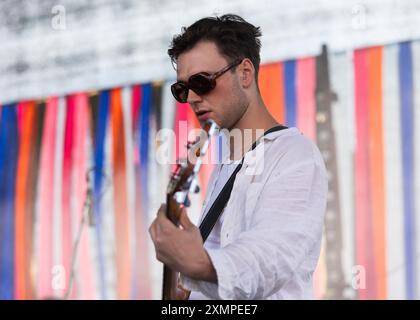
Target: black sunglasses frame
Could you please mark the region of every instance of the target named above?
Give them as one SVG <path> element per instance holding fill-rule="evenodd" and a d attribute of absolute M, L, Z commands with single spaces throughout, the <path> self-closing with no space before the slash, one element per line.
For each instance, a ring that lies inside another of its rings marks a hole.
<path fill-rule="evenodd" d="M 190 76 L 187 82 L 183 81 L 178 81 L 171 85 L 171 90 L 172 94 L 177 101 L 181 103 L 187 103 L 189 89 L 201 96 L 213 90 L 216 86 L 216 79 L 228 71 L 237 66 L 244 60 L 242 59 L 236 59 L 233 63 L 228 65 L 220 70 L 212 74 L 209 74 L 205 72 L 201 72 Z"/>

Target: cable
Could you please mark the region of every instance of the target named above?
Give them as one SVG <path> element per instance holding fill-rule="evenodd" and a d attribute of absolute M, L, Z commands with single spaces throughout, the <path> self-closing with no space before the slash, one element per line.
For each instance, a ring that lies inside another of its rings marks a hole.
<path fill-rule="evenodd" d="M 93 199 L 93 193 L 90 181 L 89 174 L 96 169 L 93 167 L 86 172 L 86 178 L 87 184 L 86 195 L 83 207 L 83 211 L 82 216 L 77 234 L 73 247 L 71 262 L 71 270 L 69 279 L 69 283 L 63 299 L 68 300 L 72 291 L 75 275 L 75 270 L 77 259 L 79 245 L 85 224 L 89 221 L 89 226 L 94 226 L 95 224 L 93 217 L 92 209 Z M 102 197 L 105 191 L 100 194 L 99 198 L 103 198 Z M 106 177 L 105 173 L 101 174 Z"/>

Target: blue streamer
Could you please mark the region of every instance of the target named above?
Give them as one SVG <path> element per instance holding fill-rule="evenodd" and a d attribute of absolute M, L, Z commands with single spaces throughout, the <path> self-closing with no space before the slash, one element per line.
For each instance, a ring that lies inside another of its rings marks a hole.
<path fill-rule="evenodd" d="M 105 151 L 105 140 L 109 114 L 110 93 L 109 90 L 105 90 L 100 93 L 99 100 L 99 107 L 95 137 L 96 142 L 94 156 L 95 163 L 94 176 L 94 188 L 93 192 L 94 196 L 94 206 L 96 226 L 96 233 L 98 248 L 99 271 L 101 299 L 107 299 L 105 280 L 105 270 L 103 244 L 102 224 L 101 201 L 101 197 L 103 193 L 103 186 Z"/>
<path fill-rule="evenodd" d="M 218 164 L 220 164 L 222 162 L 223 158 L 223 142 L 224 144 L 223 136 L 224 135 L 220 134 L 216 137 L 216 144 L 218 159 Z"/>
<path fill-rule="evenodd" d="M 149 204 L 148 199 L 148 167 L 150 128 L 150 121 L 152 97 L 152 88 L 151 84 L 146 84 L 142 86 L 142 98 L 140 102 L 140 111 L 138 117 L 139 118 L 134 120 L 137 121 L 139 154 L 140 166 L 136 168 L 136 178 L 140 183 L 142 192 L 140 195 L 140 204 L 143 210 L 135 214 L 137 215 L 143 212 L 144 216 L 138 216 L 135 218 L 140 219 L 147 220 Z M 135 255 L 136 257 L 133 264 L 134 268 L 133 277 L 133 282 L 138 281 L 140 266 L 137 265 L 137 259 L 141 253 L 136 250 Z M 138 295 L 138 286 L 132 286 L 131 294 L 133 299 L 137 299 Z M 136 230 L 137 233 L 143 233 L 147 230 Z"/>
<path fill-rule="evenodd" d="M 413 137 L 413 75 L 412 73 L 413 67 L 411 46 L 409 42 L 400 43 L 399 50 L 399 75 L 400 93 L 401 115 L 401 129 L 402 149 L 403 171 L 404 207 L 405 263 L 406 279 L 406 293 L 407 299 L 416 299 L 416 257 L 415 234 L 414 192 L 414 183 L 413 179 L 414 173 L 414 153 L 413 148 L 414 144 Z"/>
<path fill-rule="evenodd" d="M 18 150 L 18 134 L 16 105 L 12 104 L 3 106 L 0 121 L 0 299 L 8 300 L 14 298 L 14 214 L 15 186 Z"/>
<path fill-rule="evenodd" d="M 142 102 L 140 111 L 139 124 L 140 136 L 139 134 L 140 169 L 140 176 L 142 188 L 142 205 L 147 218 L 148 211 L 149 207 L 147 190 L 148 192 L 148 164 L 149 150 L 150 124 L 150 116 L 152 87 L 150 83 L 142 86 Z"/>
<path fill-rule="evenodd" d="M 285 92 L 286 114 L 286 124 L 288 127 L 292 127 L 296 126 L 296 62 L 293 60 L 284 62 L 284 74 Z"/>

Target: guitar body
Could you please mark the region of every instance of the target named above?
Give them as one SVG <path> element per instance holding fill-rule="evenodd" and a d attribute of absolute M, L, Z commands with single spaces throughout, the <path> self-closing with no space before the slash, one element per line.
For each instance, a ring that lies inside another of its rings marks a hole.
<path fill-rule="evenodd" d="M 168 266 L 164 265 L 163 274 L 163 283 L 162 296 L 162 300 L 188 300 L 191 292 L 178 286 L 179 273 L 172 271 Z"/>
<path fill-rule="evenodd" d="M 183 289 L 178 286 L 179 273 L 174 271 L 166 265 L 164 265 L 163 272 L 163 281 L 162 296 L 162 300 L 188 300 L 190 293 L 189 291 Z M 166 215 L 175 225 L 179 226 L 179 217 L 181 208 L 179 204 L 167 193 L 166 210 Z"/>

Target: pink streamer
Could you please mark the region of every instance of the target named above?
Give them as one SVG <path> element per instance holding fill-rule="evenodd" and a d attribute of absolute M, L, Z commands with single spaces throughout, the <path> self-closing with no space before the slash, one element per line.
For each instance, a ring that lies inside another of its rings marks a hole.
<path fill-rule="evenodd" d="M 57 119 L 58 97 L 51 97 L 46 101 L 46 105 L 44 125 L 42 137 L 40 166 L 39 205 L 39 253 L 38 258 L 39 268 L 37 297 L 41 299 L 47 298 L 53 296 L 52 279 L 53 257 L 53 216 L 54 170 L 56 129 Z"/>
<path fill-rule="evenodd" d="M 74 215 L 78 224 L 82 220 L 87 187 L 86 174 L 88 169 L 87 164 L 87 139 L 89 131 L 88 96 L 84 93 L 79 93 L 74 95 L 74 120 L 78 127 L 74 131 L 73 168 L 75 203 L 75 210 Z M 77 297 L 84 300 L 89 299 L 95 299 L 95 289 L 93 271 L 93 264 L 90 253 L 89 246 L 89 229 L 88 222 L 86 220 L 80 241 L 79 248 L 77 276 L 79 285 L 79 289 Z M 79 224 L 77 228 L 74 233 L 78 232 Z M 88 176 L 92 179 L 92 174 Z"/>
<path fill-rule="evenodd" d="M 316 142 L 316 113 L 315 90 L 315 58 L 306 58 L 297 61 L 297 126 L 302 133 L 313 141 Z"/>

